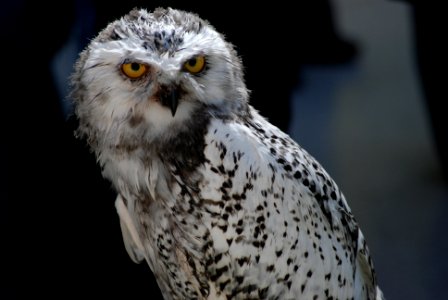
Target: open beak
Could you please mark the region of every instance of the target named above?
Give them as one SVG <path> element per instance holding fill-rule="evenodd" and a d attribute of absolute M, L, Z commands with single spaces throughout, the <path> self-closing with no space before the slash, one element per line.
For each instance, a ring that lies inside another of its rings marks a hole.
<path fill-rule="evenodd" d="M 161 104 L 169 108 L 170 108 L 173 117 L 174 117 L 178 106 L 179 99 L 179 95 L 178 88 L 174 86 L 161 86 L 160 97 Z"/>

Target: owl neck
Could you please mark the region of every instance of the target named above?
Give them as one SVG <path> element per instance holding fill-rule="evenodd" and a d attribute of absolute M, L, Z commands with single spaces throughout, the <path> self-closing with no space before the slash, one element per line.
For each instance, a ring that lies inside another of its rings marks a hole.
<path fill-rule="evenodd" d="M 160 144 L 155 143 L 157 156 L 164 161 L 171 164 L 184 173 L 188 173 L 192 172 L 201 164 L 205 161 L 204 153 L 205 143 L 205 137 L 211 118 L 203 119 L 188 125 L 188 130 L 180 131 L 177 135 L 170 139 L 159 143 Z"/>
<path fill-rule="evenodd" d="M 153 159 L 159 159 L 175 167 L 178 171 L 187 176 L 196 170 L 199 166 L 205 162 L 204 149 L 206 145 L 205 138 L 208 132 L 210 123 L 214 119 L 218 119 L 231 122 L 238 119 L 244 121 L 250 119 L 251 115 L 249 106 L 239 106 L 238 109 L 224 110 L 220 107 L 208 106 L 204 106 L 200 108 L 186 121 L 169 128 L 165 130 L 165 134 L 162 134 L 145 139 L 145 134 L 141 135 L 136 135 L 131 132 L 127 135 L 122 135 L 119 141 L 109 145 L 101 144 L 90 145 L 96 150 L 101 162 L 106 163 L 100 157 L 107 158 L 111 155 L 117 159 L 125 159 L 132 158 L 149 164 Z M 108 144 L 103 135 L 103 139 L 96 139 L 96 141 L 101 140 Z"/>
<path fill-rule="evenodd" d="M 240 106 L 224 110 L 220 107 L 216 107 L 208 105 L 204 105 L 193 114 L 189 121 L 183 123 L 181 128 L 177 128 L 177 134 L 168 137 L 164 136 L 157 140 L 151 143 L 155 151 L 160 158 L 167 162 L 171 162 L 186 172 L 193 171 L 201 164 L 205 161 L 204 153 L 205 143 L 205 136 L 207 135 L 210 123 L 214 119 L 229 121 L 237 119 L 246 119 L 250 113 L 247 104 L 244 108 L 241 104 Z"/>

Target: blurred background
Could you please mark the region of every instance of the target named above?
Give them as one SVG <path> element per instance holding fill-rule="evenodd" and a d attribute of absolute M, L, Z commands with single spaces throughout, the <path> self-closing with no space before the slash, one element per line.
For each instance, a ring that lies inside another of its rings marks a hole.
<path fill-rule="evenodd" d="M 128 257 L 123 245 L 114 203 L 115 197 L 109 183 L 102 178 L 93 156 L 84 144 L 73 137 L 76 120 L 71 117 L 71 106 L 67 100 L 68 78 L 78 54 L 99 30 L 134 7 L 152 9 L 158 6 L 171 6 L 195 12 L 207 19 L 234 44 L 246 67 L 246 82 L 252 93 L 251 103 L 273 123 L 287 132 L 321 162 L 342 189 L 368 241 L 377 271 L 379 283 L 387 299 L 445 299 L 448 280 L 448 244 L 446 232 L 448 228 L 447 138 L 445 111 L 441 108 L 443 98 L 440 70 L 446 70 L 446 52 L 442 55 L 442 9 L 433 3 L 422 4 L 409 0 L 321 0 L 292 3 L 284 1 L 244 8 L 236 0 L 217 3 L 198 1 L 193 4 L 177 1 L 127 1 L 116 6 L 109 1 L 80 0 L 49 4 L 32 1 L 16 1 L 2 4 L 1 12 L 4 71 L 2 118 L 1 162 L 7 172 L 1 172 L 1 216 L 3 233 L 1 272 L 5 272 L 0 283 L 0 299 L 20 299 L 39 296 L 46 298 L 87 297 L 161 298 L 147 264 L 135 265 Z"/>

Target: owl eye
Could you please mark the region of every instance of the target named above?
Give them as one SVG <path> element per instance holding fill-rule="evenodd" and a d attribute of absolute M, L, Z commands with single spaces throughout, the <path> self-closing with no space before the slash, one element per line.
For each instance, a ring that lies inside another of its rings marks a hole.
<path fill-rule="evenodd" d="M 124 74 L 128 77 L 132 79 L 136 79 L 141 77 L 146 74 L 148 70 L 148 66 L 145 65 L 145 64 L 134 62 L 130 63 L 126 63 L 122 64 L 121 69 Z"/>
<path fill-rule="evenodd" d="M 205 58 L 203 55 L 199 55 L 194 57 L 193 57 L 188 60 L 184 63 L 184 70 L 185 70 L 192 74 L 197 74 L 204 70 L 205 64 Z"/>

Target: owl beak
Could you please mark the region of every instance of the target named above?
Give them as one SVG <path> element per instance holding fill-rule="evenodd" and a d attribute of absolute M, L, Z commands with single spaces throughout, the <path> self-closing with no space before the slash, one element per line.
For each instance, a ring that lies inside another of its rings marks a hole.
<path fill-rule="evenodd" d="M 178 89 L 174 87 L 170 87 L 162 86 L 161 89 L 160 99 L 162 104 L 163 105 L 170 108 L 173 117 L 174 117 L 178 106 L 179 98 L 179 94 Z"/>

